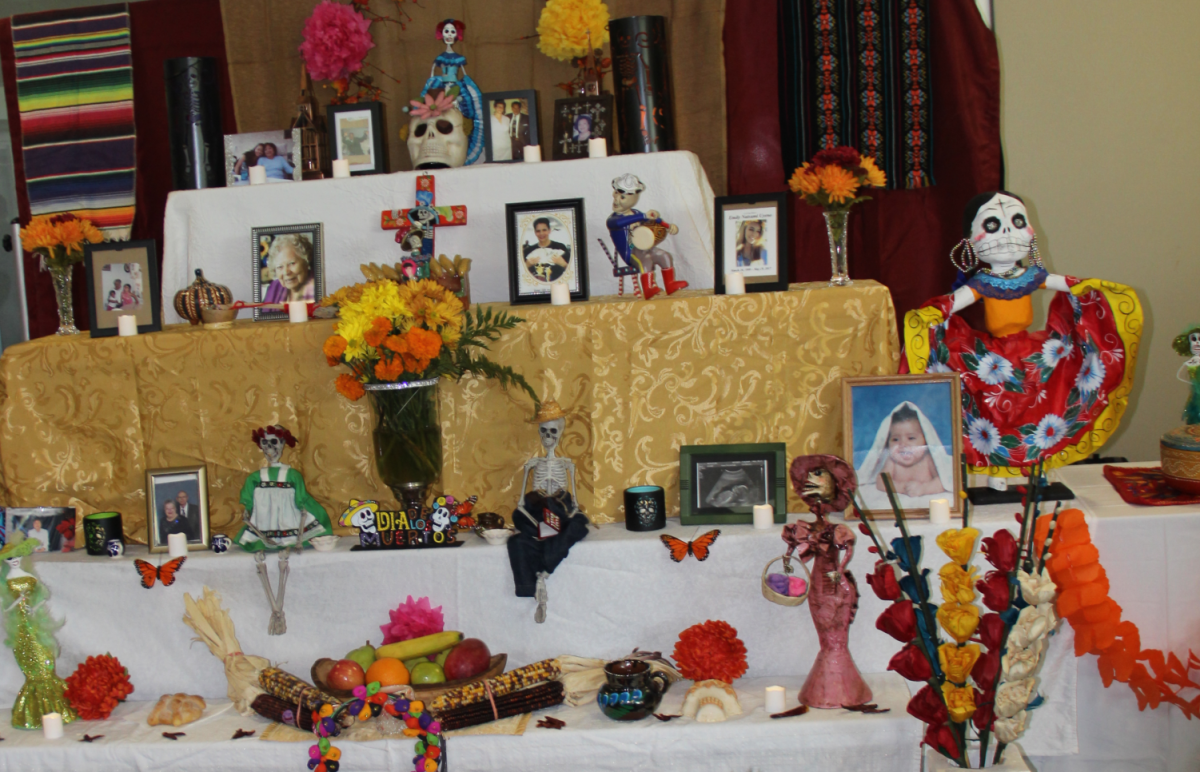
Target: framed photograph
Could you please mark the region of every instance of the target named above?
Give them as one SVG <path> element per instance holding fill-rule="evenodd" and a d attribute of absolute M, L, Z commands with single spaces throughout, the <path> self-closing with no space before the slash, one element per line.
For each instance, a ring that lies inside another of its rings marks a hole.
<path fill-rule="evenodd" d="M 481 94 L 486 117 L 484 121 L 485 135 L 486 161 L 490 163 L 523 162 L 525 146 L 539 144 L 536 90 L 522 90 L 518 91 L 496 92 Z"/>
<path fill-rule="evenodd" d="M 224 135 L 225 154 L 226 186 L 249 185 L 249 167 L 262 166 L 266 168 L 266 178 L 268 183 L 300 181 L 303 177 L 294 155 L 300 150 L 293 146 L 290 130 Z"/>
<path fill-rule="evenodd" d="M 588 296 L 586 231 L 583 198 L 511 204 L 506 205 L 510 287 L 510 302 L 515 303 L 550 303 L 550 284 L 561 281 L 569 287 L 572 300 L 586 300 Z"/>
<path fill-rule="evenodd" d="M 133 315 L 137 318 L 138 332 L 142 334 L 162 330 L 161 298 L 155 240 L 141 240 L 84 245 L 85 269 L 89 301 L 88 306 L 91 338 L 114 336 L 118 334 L 118 316 Z"/>
<path fill-rule="evenodd" d="M 351 176 L 384 173 L 388 171 L 386 154 L 383 104 L 377 101 L 352 104 L 331 105 L 327 106 L 327 123 L 331 160 L 348 160 Z"/>
<path fill-rule="evenodd" d="M 787 291 L 789 271 L 787 220 L 787 193 L 767 193 L 739 196 L 717 197 L 715 201 L 715 294 L 725 294 L 725 273 L 740 273 L 744 277 L 746 292 Z"/>
<path fill-rule="evenodd" d="M 842 402 L 844 426 L 844 457 L 854 466 L 858 480 L 858 503 L 866 516 L 893 517 L 881 474 L 889 473 L 906 517 L 928 517 L 930 500 L 948 498 L 951 513 L 961 513 L 961 456 L 962 448 L 960 382 L 958 373 L 940 374 L 848 377 L 842 379 Z"/>
<path fill-rule="evenodd" d="M 282 304 L 290 301 L 307 300 L 317 302 L 323 298 L 325 290 L 323 255 L 323 225 L 319 223 L 252 228 L 252 279 L 253 301 L 257 303 Z M 285 305 L 277 309 L 257 307 L 254 311 L 255 321 L 289 318 Z"/>
<path fill-rule="evenodd" d="M 680 522 L 685 525 L 716 524 L 748 524 L 753 522 L 753 506 L 757 504 L 772 504 L 776 523 L 785 523 L 787 514 L 786 461 L 786 446 L 782 443 L 760 443 L 756 444 L 682 446 L 680 453 Z"/>
<path fill-rule="evenodd" d="M 197 466 L 146 470 L 147 519 L 149 552 L 156 553 L 168 551 L 168 535 L 182 533 L 188 536 L 188 551 L 207 549 L 210 543 L 206 466 Z"/>
<path fill-rule="evenodd" d="M 8 538 L 19 531 L 27 538 L 38 543 L 33 552 L 38 553 L 70 551 L 74 548 L 76 511 L 73 507 L 36 507 L 32 508 L 7 508 L 4 512 L 5 530 Z"/>
<path fill-rule="evenodd" d="M 609 94 L 599 96 L 559 99 L 554 102 L 553 137 L 553 151 L 555 160 L 589 157 L 589 140 L 597 138 L 606 140 L 608 154 L 613 155 L 613 137 L 615 125 L 614 96 Z"/>

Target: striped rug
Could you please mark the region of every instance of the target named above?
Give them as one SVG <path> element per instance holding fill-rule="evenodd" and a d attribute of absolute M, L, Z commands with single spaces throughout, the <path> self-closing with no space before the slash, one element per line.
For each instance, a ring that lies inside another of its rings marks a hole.
<path fill-rule="evenodd" d="M 33 215 L 71 212 L 96 224 L 110 241 L 129 239 L 135 206 L 135 140 L 130 25 L 126 3 L 86 8 L 18 15 L 12 19 L 18 102 L 23 139 L 26 185 Z"/>

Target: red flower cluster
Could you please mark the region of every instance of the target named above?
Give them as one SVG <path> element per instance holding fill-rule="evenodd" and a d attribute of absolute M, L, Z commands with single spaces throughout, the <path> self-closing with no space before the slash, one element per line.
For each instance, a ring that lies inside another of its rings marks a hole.
<path fill-rule="evenodd" d="M 1016 567 L 1018 556 L 1018 544 L 1012 534 L 1006 528 L 996 531 L 995 536 L 983 538 L 982 543 L 982 551 L 989 562 L 998 570 L 1006 573 L 1010 572 Z"/>
<path fill-rule="evenodd" d="M 840 166 L 852 172 L 861 171 L 861 157 L 858 151 L 846 145 L 822 150 L 815 154 L 810 164 L 812 168 L 818 169 L 825 166 L 832 165 Z"/>
<path fill-rule="evenodd" d="M 887 608 L 877 619 L 876 627 L 902 643 L 907 643 L 914 640 L 917 634 L 917 622 L 913 603 L 906 600 L 899 600 Z"/>
<path fill-rule="evenodd" d="M 672 654 L 680 672 L 684 677 L 696 681 L 714 679 L 729 683 L 744 675 L 747 669 L 746 648 L 743 642 L 738 638 L 736 629 L 723 621 L 708 621 L 695 625 L 682 632 Z"/>
<path fill-rule="evenodd" d="M 976 583 L 976 587 L 981 594 L 984 605 L 989 609 L 996 612 L 1002 612 L 1008 609 L 1010 601 L 1008 574 L 997 571 L 989 571 L 984 578 Z"/>
<path fill-rule="evenodd" d="M 134 690 L 126 668 L 113 656 L 106 654 L 99 656 L 89 656 L 85 662 L 80 664 L 74 673 L 65 679 L 66 685 L 65 696 L 80 718 L 86 720 L 102 720 L 108 718 L 119 701 L 124 701 Z"/>
<path fill-rule="evenodd" d="M 892 564 L 881 560 L 876 562 L 875 570 L 865 578 L 879 599 L 884 600 L 895 600 L 901 597 L 902 592 L 895 575 L 895 571 Z"/>
<path fill-rule="evenodd" d="M 887 669 L 894 671 L 907 680 L 920 682 L 925 681 L 932 677 L 933 673 L 929 660 L 914 642 L 909 642 L 898 653 L 891 658 Z"/>

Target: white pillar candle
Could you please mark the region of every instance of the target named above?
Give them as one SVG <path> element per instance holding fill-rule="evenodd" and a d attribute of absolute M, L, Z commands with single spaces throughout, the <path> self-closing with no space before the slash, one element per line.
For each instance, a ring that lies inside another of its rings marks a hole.
<path fill-rule="evenodd" d="M 524 162 L 529 163 L 538 162 L 542 162 L 542 156 L 540 146 L 536 145 L 526 145 L 523 150 L 524 156 Z"/>
<path fill-rule="evenodd" d="M 118 333 L 120 337 L 125 337 L 136 336 L 138 333 L 138 326 L 136 316 L 127 314 L 118 316 Z"/>
<path fill-rule="evenodd" d="M 168 534 L 168 554 L 171 559 L 188 555 L 188 545 L 187 534 L 180 533 L 178 534 Z"/>
<path fill-rule="evenodd" d="M 930 510 L 930 522 L 933 524 L 944 525 L 950 523 L 951 518 L 950 513 L 949 500 L 944 498 L 934 499 L 929 502 Z"/>
<path fill-rule="evenodd" d="M 249 183 L 252 185 L 265 184 L 267 179 L 265 167 L 257 166 L 253 166 L 249 168 Z"/>
<path fill-rule="evenodd" d="M 563 282 L 551 283 L 551 299 L 552 305 L 559 306 L 567 305 L 571 303 L 570 292 L 570 288 Z"/>
<path fill-rule="evenodd" d="M 765 709 L 767 714 L 771 715 L 784 712 L 786 709 L 786 691 L 784 687 L 780 686 L 768 686 L 765 690 Z"/>
<path fill-rule="evenodd" d="M 600 158 L 607 157 L 607 140 L 600 138 L 593 138 L 588 141 L 589 158 Z"/>
<path fill-rule="evenodd" d="M 59 739 L 63 737 L 63 719 L 61 714 L 56 712 L 42 714 L 42 726 L 44 738 L 48 740 Z"/>
<path fill-rule="evenodd" d="M 753 526 L 757 529 L 771 529 L 774 525 L 774 511 L 772 505 L 768 504 L 761 504 L 753 506 Z"/>
<path fill-rule="evenodd" d="M 332 160 L 332 172 L 334 178 L 349 178 L 350 176 L 349 160 L 345 159 Z"/>
<path fill-rule="evenodd" d="M 743 274 L 738 272 L 725 273 L 725 295 L 740 295 L 745 294 L 745 283 Z"/>
<path fill-rule="evenodd" d="M 299 323 L 308 321 L 308 301 L 292 301 L 288 303 L 289 321 L 293 323 Z"/>

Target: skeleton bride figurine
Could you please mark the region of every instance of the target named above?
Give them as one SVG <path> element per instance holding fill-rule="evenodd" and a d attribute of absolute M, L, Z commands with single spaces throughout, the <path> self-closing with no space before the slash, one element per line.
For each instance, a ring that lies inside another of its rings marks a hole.
<path fill-rule="evenodd" d="M 548 400 L 542 404 L 534 420 L 539 426 L 540 440 L 547 454 L 529 459 L 525 464 L 521 488 L 521 498 L 512 517 L 517 532 L 507 543 L 508 551 L 518 597 L 535 597 L 538 603 L 534 621 L 541 624 L 545 620 L 547 597 L 545 579 L 566 557 L 572 545 L 587 536 L 588 519 L 579 509 L 575 500 L 575 465 L 571 460 L 558 456 L 556 451 L 563 435 L 566 414 L 554 400 Z M 533 489 L 525 492 L 532 473 Z"/>
<path fill-rule="evenodd" d="M 262 451 L 267 461 L 267 466 L 248 476 L 241 491 L 240 500 L 244 508 L 244 526 L 235 540 L 246 551 L 255 552 L 256 568 L 272 610 L 268 631 L 270 635 L 286 634 L 286 620 L 283 610 L 286 582 L 289 571 L 288 560 L 293 549 L 302 549 L 305 543 L 315 537 L 332 534 L 329 518 L 322 506 L 307 492 L 303 478 L 299 472 L 280 462 L 284 447 L 295 447 L 296 438 L 283 426 L 275 425 L 255 429 L 251 437 Z M 282 550 L 279 559 L 279 584 L 277 592 L 272 591 L 266 565 L 266 550 Z"/>
<path fill-rule="evenodd" d="M 483 113 L 481 91 L 466 72 L 466 57 L 455 52 L 453 46 L 465 38 L 465 23 L 455 19 L 445 19 L 437 25 L 435 34 L 446 46 L 446 51 L 436 57 L 421 94 L 426 105 L 416 101 L 410 102 L 415 108 L 410 128 L 409 151 L 417 168 L 442 168 L 474 164 L 483 160 L 484 122 L 487 118 Z M 441 144 L 447 144 L 449 158 L 433 158 Z M 463 118 L 472 120 L 473 124 L 468 145 L 463 122 Z M 433 115 L 422 115 L 418 112 L 432 104 L 439 105 Z M 417 160 L 422 154 L 429 157 L 423 162 Z"/>

